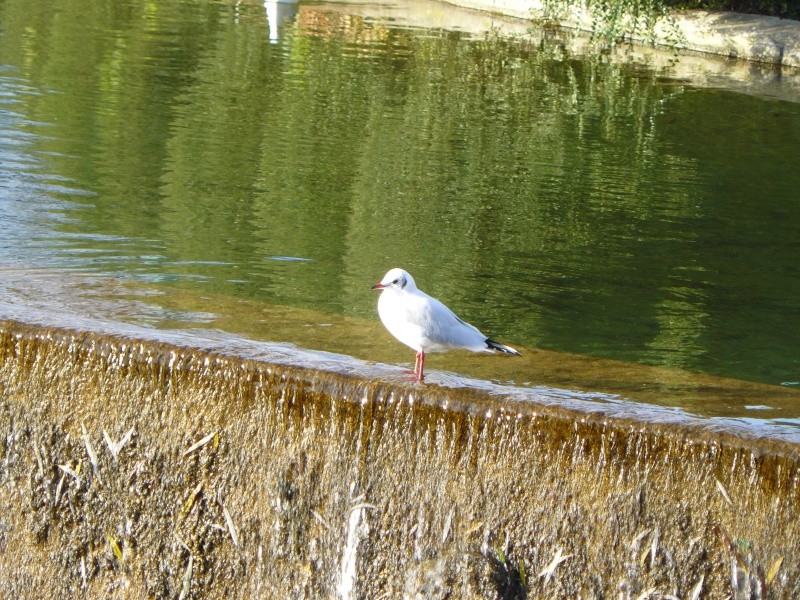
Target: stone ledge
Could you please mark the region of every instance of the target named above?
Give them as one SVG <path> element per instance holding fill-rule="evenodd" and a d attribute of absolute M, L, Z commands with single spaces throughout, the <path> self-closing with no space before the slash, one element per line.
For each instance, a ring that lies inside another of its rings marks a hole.
<path fill-rule="evenodd" d="M 502 400 L 476 389 L 465 404 L 497 406 L 498 410 L 466 410 L 459 390 L 392 383 L 351 373 L 344 374 L 227 353 L 225 344 L 201 349 L 150 338 L 134 338 L 0 321 L 0 597 L 8 598 L 320 598 L 549 598 L 612 597 L 649 588 L 655 596 L 752 597 L 769 586 L 769 598 L 800 597 L 800 459 L 794 445 L 715 434 L 666 424 L 625 421 Z M 774 574 L 770 584 L 758 582 L 758 572 Z M 732 540 L 747 540 L 746 556 Z"/>

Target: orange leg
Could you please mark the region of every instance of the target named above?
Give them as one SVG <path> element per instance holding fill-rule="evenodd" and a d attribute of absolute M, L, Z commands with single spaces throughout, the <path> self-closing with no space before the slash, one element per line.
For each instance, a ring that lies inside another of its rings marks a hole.
<path fill-rule="evenodd" d="M 421 351 L 416 354 L 414 373 L 418 381 L 424 381 L 424 367 L 425 353 Z"/>

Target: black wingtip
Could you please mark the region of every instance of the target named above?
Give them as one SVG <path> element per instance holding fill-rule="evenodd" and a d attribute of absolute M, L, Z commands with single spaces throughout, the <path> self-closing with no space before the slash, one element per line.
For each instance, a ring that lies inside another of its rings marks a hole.
<path fill-rule="evenodd" d="M 519 356 L 521 356 L 521 353 L 511 347 L 500 344 L 488 338 L 485 341 L 487 348 L 499 351 L 508 354 Z"/>

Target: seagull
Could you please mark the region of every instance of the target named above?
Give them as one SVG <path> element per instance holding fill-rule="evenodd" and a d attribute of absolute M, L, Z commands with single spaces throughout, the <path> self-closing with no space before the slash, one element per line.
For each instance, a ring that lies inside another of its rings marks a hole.
<path fill-rule="evenodd" d="M 393 268 L 386 273 L 382 280 L 370 288 L 374 290 L 381 290 L 378 305 L 379 316 L 386 329 L 398 340 L 416 351 L 414 374 L 417 381 L 423 382 L 425 354 L 429 352 L 442 352 L 452 349 L 466 349 L 475 352 L 490 352 L 497 351 L 514 355 L 521 355 L 515 349 L 498 343 L 489 338 L 472 325 L 467 323 L 458 317 L 443 303 L 418 289 L 412 276 L 403 269 Z"/>

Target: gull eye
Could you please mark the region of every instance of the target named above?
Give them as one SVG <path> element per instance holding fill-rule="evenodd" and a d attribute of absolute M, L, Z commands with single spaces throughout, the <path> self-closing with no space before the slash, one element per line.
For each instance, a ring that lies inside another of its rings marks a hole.
<path fill-rule="evenodd" d="M 399 279 L 394 279 L 392 283 L 393 285 L 398 283 L 399 281 Z"/>

